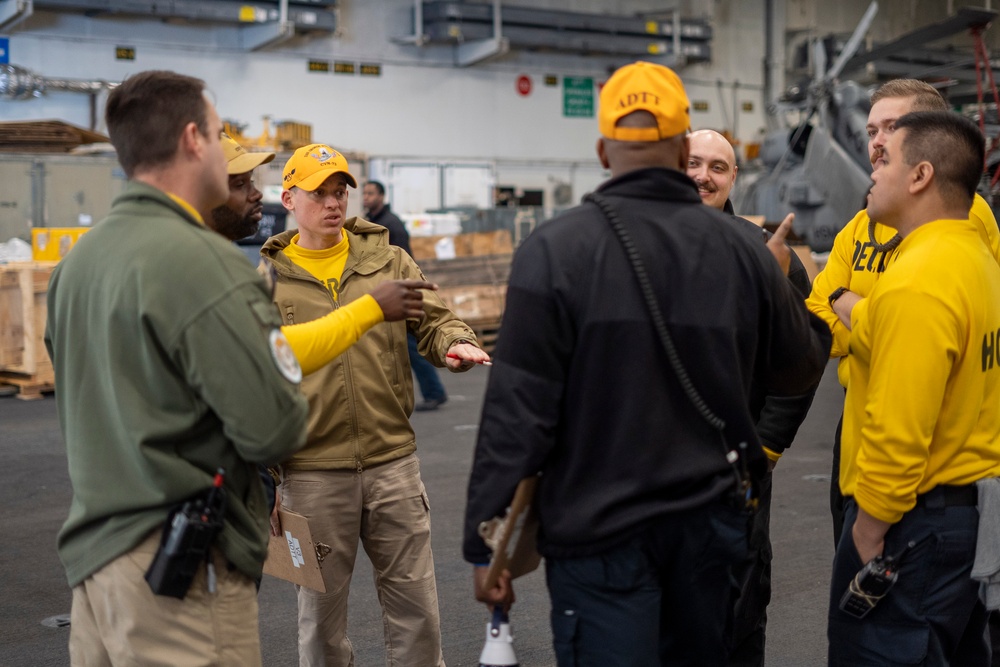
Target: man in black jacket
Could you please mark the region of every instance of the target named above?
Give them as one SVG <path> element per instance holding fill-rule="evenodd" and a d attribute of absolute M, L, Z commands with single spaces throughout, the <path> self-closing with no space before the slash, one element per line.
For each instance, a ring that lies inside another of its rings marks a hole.
<path fill-rule="evenodd" d="M 476 531 L 480 522 L 503 513 L 520 479 L 542 472 L 535 500 L 540 519 L 539 548 L 545 557 L 558 664 L 648 665 L 653 654 L 673 665 L 724 665 L 732 567 L 746 557 L 747 515 L 743 484 L 760 478 L 768 467 L 747 405 L 753 380 L 774 393 L 796 395 L 814 386 L 823 371 L 830 344 L 829 328 L 807 311 L 767 248 L 751 240 L 725 215 L 703 205 L 693 182 L 683 172 L 687 165 L 688 99 L 676 74 L 661 65 L 640 62 L 619 69 L 602 88 L 597 153 L 614 177 L 599 188 L 600 206 L 588 202 L 539 227 L 520 247 L 512 264 L 506 309 L 487 391 L 469 487 L 463 552 L 473 568 L 477 598 L 489 605 L 509 605 L 514 595 L 507 575 L 489 590 L 483 586 L 490 552 Z M 630 253 L 639 258 L 676 355 L 666 352 L 638 284 L 633 265 L 608 221 L 607 209 L 631 236 Z M 787 246 L 771 248 L 788 265 Z"/>
<path fill-rule="evenodd" d="M 741 590 L 735 604 L 730 667 L 763 667 L 765 650 L 766 610 L 771 597 L 771 569 L 772 551 L 769 534 L 772 481 L 771 471 L 785 450 L 792 442 L 811 405 L 816 387 L 799 397 L 774 396 L 755 385 L 751 389 L 750 404 L 751 414 L 756 422 L 756 430 L 769 462 L 769 470 L 760 481 L 758 507 L 751 520 L 749 557 L 733 570 Z M 697 184 L 700 197 L 705 204 L 730 215 L 739 228 L 754 238 L 766 243 L 773 237 L 770 233 L 745 218 L 735 215 L 730 196 L 738 170 L 734 149 L 725 137 L 714 130 L 702 129 L 691 133 L 688 138 L 690 149 L 686 174 Z M 810 293 L 811 283 L 806 270 L 797 256 L 793 252 L 787 278 L 804 300 Z"/>

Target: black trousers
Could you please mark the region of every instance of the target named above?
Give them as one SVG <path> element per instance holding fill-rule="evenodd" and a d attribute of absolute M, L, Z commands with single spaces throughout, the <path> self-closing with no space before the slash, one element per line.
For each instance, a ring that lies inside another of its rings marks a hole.
<path fill-rule="evenodd" d="M 581 558 L 546 558 L 547 583 L 552 603 L 551 620 L 555 652 L 559 667 L 649 667 L 656 664 L 676 666 L 719 667 L 726 665 L 728 639 L 731 632 L 731 603 L 736 589 L 731 568 L 747 556 L 747 515 L 720 501 L 692 510 L 670 514 L 629 541 L 602 554 Z"/>
<path fill-rule="evenodd" d="M 768 472 L 761 481 L 759 489 L 759 501 L 757 510 L 750 519 L 748 558 L 735 567 L 734 575 L 739 587 L 739 596 L 735 602 L 732 639 L 733 645 L 728 664 L 732 667 L 764 667 L 765 636 L 767 617 L 766 610 L 771 598 L 771 573 L 772 551 L 769 529 L 772 494 L 772 475 Z"/>
<path fill-rule="evenodd" d="M 839 475 L 843 416 L 842 414 L 836 429 L 833 451 L 833 461 L 830 491 L 830 506 L 832 519 L 835 548 L 840 542 L 844 526 L 845 499 L 841 492 L 839 484 Z M 989 641 L 992 653 L 991 667 L 1000 667 L 1000 611 L 986 612 L 984 608 L 977 610 L 977 614 L 988 613 L 989 621 Z M 972 638 L 973 643 L 979 640 Z M 972 625 L 976 625 L 975 618 Z"/>
<path fill-rule="evenodd" d="M 976 505 L 948 506 L 933 490 L 886 533 L 884 551 L 886 555 L 898 554 L 910 540 L 917 543 L 897 566 L 898 580 L 864 619 L 858 619 L 839 609 L 840 601 L 850 582 L 864 565 L 857 553 L 851 531 L 858 512 L 856 503 L 850 498 L 846 504 L 844 531 L 834 560 L 828 617 L 829 663 L 830 667 L 890 667 L 894 665 L 985 667 L 989 666 L 985 609 L 978 600 L 978 583 L 969 578 L 975 553 L 979 515 Z"/>

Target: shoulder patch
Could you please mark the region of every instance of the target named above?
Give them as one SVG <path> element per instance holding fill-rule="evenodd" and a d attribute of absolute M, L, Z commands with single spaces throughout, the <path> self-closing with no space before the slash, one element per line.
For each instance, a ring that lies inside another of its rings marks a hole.
<path fill-rule="evenodd" d="M 303 376 L 301 368 L 293 351 L 285 336 L 278 327 L 271 331 L 269 338 L 269 343 L 272 355 L 277 367 L 283 376 L 290 382 L 297 384 L 301 383 Z"/>

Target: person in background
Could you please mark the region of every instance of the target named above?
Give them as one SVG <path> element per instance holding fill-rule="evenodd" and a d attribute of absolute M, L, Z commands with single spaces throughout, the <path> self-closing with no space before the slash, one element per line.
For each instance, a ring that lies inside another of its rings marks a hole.
<path fill-rule="evenodd" d="M 222 204 L 228 196 L 226 161 L 220 141 L 222 124 L 199 79 L 165 71 L 147 71 L 132 75 L 108 94 L 106 127 L 129 182 L 106 218 L 85 235 L 53 271 L 48 293 L 48 318 L 45 338 L 59 388 L 56 398 L 74 496 L 68 517 L 58 536 L 58 549 L 73 591 L 69 656 L 73 665 L 261 665 L 254 579 L 260 576 L 268 539 L 265 497 L 256 466 L 286 460 L 304 444 L 307 405 L 298 388 L 302 373 L 280 330 L 281 319 L 266 286 L 236 247 L 206 227 L 200 213 Z M 219 467 L 224 468 L 225 522 L 182 599 L 156 594 L 144 579 L 175 508 L 210 488 Z"/>
<path fill-rule="evenodd" d="M 385 188 L 381 182 L 372 180 L 365 184 L 363 190 L 363 203 L 368 220 L 384 227 L 389 230 L 389 243 L 402 249 L 412 257 L 408 232 L 403 222 L 391 211 L 390 206 L 385 200 Z M 418 351 L 416 339 L 411 332 L 408 336 L 408 353 L 411 367 L 416 377 L 422 398 L 422 402 L 415 405 L 415 411 L 427 411 L 436 410 L 447 401 L 447 393 L 434 365 L 421 356 Z"/>
<path fill-rule="evenodd" d="M 477 530 L 481 522 L 503 515 L 520 480 L 540 473 L 534 504 L 540 520 L 539 549 L 545 559 L 554 645 L 558 665 L 726 665 L 732 606 L 732 568 L 747 558 L 748 489 L 768 468 L 748 406 L 752 380 L 774 393 L 799 394 L 814 386 L 823 371 L 830 344 L 829 329 L 806 311 L 786 276 L 790 252 L 782 242 L 790 222 L 779 228 L 774 246 L 750 241 L 728 216 L 703 205 L 695 184 L 687 177 L 689 105 L 681 80 L 668 67 L 641 61 L 616 70 L 600 92 L 598 157 L 612 175 L 585 203 L 538 227 L 518 248 L 511 269 L 506 308 L 486 394 L 468 490 L 463 555 L 473 566 L 475 597 L 490 606 L 512 604 L 513 592 L 508 571 L 492 589 L 484 588 L 491 553 Z M 638 258 L 664 326 L 655 325 L 631 259 Z M 613 221 L 629 235 L 628 243 L 615 236 Z"/>
<path fill-rule="evenodd" d="M 791 444 L 812 403 L 816 388 L 800 396 L 792 397 L 771 395 L 754 382 L 750 397 L 750 408 L 758 436 L 769 460 L 769 471 L 761 478 L 758 506 L 751 519 L 749 558 L 733 570 L 741 589 L 734 608 L 733 646 L 729 659 L 729 666 L 764 667 L 767 607 L 771 598 L 771 570 L 772 552 L 769 529 L 772 494 L 772 470 L 783 453 Z M 734 223 L 758 242 L 768 243 L 772 237 L 771 233 L 744 218 L 735 215 L 730 196 L 738 171 L 735 153 L 731 144 L 724 136 L 714 130 L 705 129 L 692 132 L 688 138 L 690 149 L 686 173 L 695 182 L 702 200 L 706 205 L 731 215 Z M 805 268 L 796 254 L 790 253 L 789 281 L 804 300 L 810 293 L 811 283 Z"/>
<path fill-rule="evenodd" d="M 326 594 L 298 588 L 299 665 L 353 665 L 353 650 L 347 634 L 347 603 L 359 541 L 372 561 L 383 616 L 387 664 L 394 666 L 443 666 L 438 601 L 431 544 L 429 502 L 421 479 L 414 432 L 409 419 L 413 406 L 413 389 L 406 350 L 406 331 L 413 331 L 423 352 L 453 371 L 463 371 L 490 358 L 476 344 L 475 334 L 432 292 L 425 293 L 421 317 L 377 325 L 352 347 L 303 381 L 302 388 L 311 405 L 306 447 L 281 465 L 282 507 L 308 517 L 313 539 L 332 548 L 322 563 Z M 405 252 L 389 244 L 387 229 L 359 218 L 347 218 L 348 188 L 358 186 L 343 155 L 327 145 L 314 144 L 297 149 L 284 167 L 282 203 L 295 217 L 299 227 L 268 239 L 261 251 L 265 266 L 274 268 L 274 299 L 287 325 L 314 320 L 353 302 L 383 280 L 423 280 L 420 270 Z"/>

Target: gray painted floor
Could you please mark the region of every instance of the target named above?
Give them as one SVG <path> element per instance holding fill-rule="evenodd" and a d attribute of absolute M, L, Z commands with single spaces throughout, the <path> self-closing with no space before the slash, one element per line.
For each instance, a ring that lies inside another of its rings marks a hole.
<path fill-rule="evenodd" d="M 0 469 L 0 661 L 0 667 L 36 667 L 68 664 L 67 629 L 42 626 L 42 620 L 69 612 L 71 596 L 55 552 L 55 536 L 69 505 L 68 476 L 53 396 L 31 402 L 0 397 L 0 455 L 6 463 Z M 825 622 L 830 566 L 833 548 L 828 509 L 828 484 L 833 433 L 844 400 L 831 364 L 795 444 L 775 469 L 772 532 L 774 547 L 774 591 L 770 611 L 767 666 L 806 667 L 825 664 Z M 488 370 L 479 367 L 463 375 L 442 374 L 451 398 L 438 412 L 414 414 L 423 476 L 431 501 L 445 659 L 450 666 L 475 665 L 484 640 L 487 611 L 472 599 L 470 567 L 462 561 L 460 551 L 461 519 L 476 427 Z M 514 583 L 518 601 L 511 614 L 516 651 L 522 667 L 554 665 L 548 625 L 548 603 L 543 576 L 538 572 Z M 266 577 L 260 594 L 260 625 L 265 665 L 296 665 L 296 600 L 291 584 Z M 366 556 L 360 555 L 351 592 L 350 630 L 358 667 L 383 665 L 381 620 Z"/>

